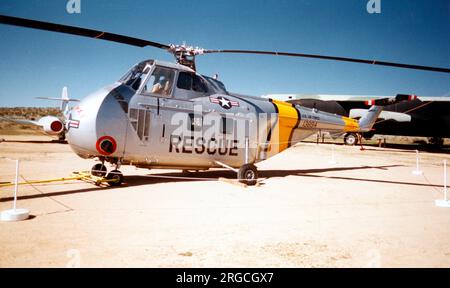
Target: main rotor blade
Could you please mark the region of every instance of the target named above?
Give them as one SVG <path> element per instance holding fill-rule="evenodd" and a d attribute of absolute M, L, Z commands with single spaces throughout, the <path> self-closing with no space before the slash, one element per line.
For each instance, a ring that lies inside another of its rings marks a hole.
<path fill-rule="evenodd" d="M 121 43 L 130 45 L 134 46 L 143 47 L 150 46 L 167 50 L 171 46 L 156 42 L 115 34 L 102 31 L 95 30 L 77 27 L 46 22 L 27 19 L 15 17 L 10 16 L 0 15 L 0 23 L 9 25 L 25 27 L 42 30 L 62 33 L 99 39 Z"/>
<path fill-rule="evenodd" d="M 416 65 L 388 62 L 375 60 L 371 60 L 351 58 L 331 56 L 309 54 L 295 53 L 279 52 L 265 51 L 243 50 L 204 50 L 203 52 L 204 54 L 211 53 L 227 53 L 260 54 L 267 55 L 284 56 L 288 56 L 319 59 L 349 62 L 368 64 L 394 67 L 401 68 L 420 70 L 430 71 L 437 72 L 450 73 L 450 69 L 448 68 L 433 67 Z"/>

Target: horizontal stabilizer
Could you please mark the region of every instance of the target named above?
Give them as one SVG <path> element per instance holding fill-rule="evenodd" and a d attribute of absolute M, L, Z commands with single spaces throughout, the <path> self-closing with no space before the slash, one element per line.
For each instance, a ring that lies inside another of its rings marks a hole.
<path fill-rule="evenodd" d="M 383 106 L 395 104 L 402 101 L 412 101 L 417 99 L 417 95 L 398 94 L 394 97 L 379 99 L 375 99 L 364 101 L 367 106 L 377 105 L 375 106 Z"/>
<path fill-rule="evenodd" d="M 81 100 L 77 99 L 68 99 L 70 98 L 66 99 L 61 98 L 45 97 L 36 97 L 36 99 L 48 100 L 63 101 L 74 102 L 78 102 Z"/>
<path fill-rule="evenodd" d="M 387 111 L 382 111 L 378 118 L 380 119 L 387 120 L 393 120 L 397 122 L 411 122 L 411 115 L 405 114 L 406 113 Z M 356 118 L 360 118 L 367 113 L 368 109 L 351 109 L 349 115 L 349 117 L 354 119 Z"/>
<path fill-rule="evenodd" d="M 81 100 L 77 99 L 72 99 L 68 97 L 68 89 L 67 87 L 63 87 L 62 89 L 61 98 L 49 97 L 36 97 L 36 99 L 52 100 L 57 101 L 61 101 L 61 104 L 60 109 L 63 113 L 64 117 L 67 117 L 68 114 L 70 109 L 69 106 L 69 102 L 78 102 Z"/>
<path fill-rule="evenodd" d="M 412 101 L 417 99 L 417 96 L 415 95 L 398 94 L 398 95 L 394 97 L 375 100 L 366 101 L 366 105 L 372 105 L 367 111 L 361 118 L 359 121 L 360 131 L 363 132 L 367 132 L 371 130 L 376 121 L 379 117 L 383 110 L 384 106 L 388 105 L 395 104 L 402 101 Z"/>

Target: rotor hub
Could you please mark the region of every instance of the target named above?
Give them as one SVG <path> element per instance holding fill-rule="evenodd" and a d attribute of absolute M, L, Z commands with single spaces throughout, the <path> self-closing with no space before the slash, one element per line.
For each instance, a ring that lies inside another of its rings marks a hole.
<path fill-rule="evenodd" d="M 169 49 L 167 50 L 173 54 L 178 64 L 180 64 L 188 67 L 194 70 L 196 70 L 195 61 L 195 56 L 198 55 L 204 54 L 204 49 L 199 47 L 187 46 L 186 44 L 178 45 L 171 44 Z"/>

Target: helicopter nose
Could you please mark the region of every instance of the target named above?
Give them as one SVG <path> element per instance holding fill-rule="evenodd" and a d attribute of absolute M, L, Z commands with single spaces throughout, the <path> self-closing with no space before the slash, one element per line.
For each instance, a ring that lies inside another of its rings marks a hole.
<path fill-rule="evenodd" d="M 92 94 L 81 101 L 78 106 L 73 108 L 70 113 L 67 123 L 67 140 L 73 151 L 79 156 L 83 158 L 104 157 L 118 158 L 122 157 L 124 149 L 127 124 L 126 108 L 123 102 L 119 103 L 118 99 L 129 98 L 122 95 L 126 92 L 123 87 L 116 85 L 111 86 L 100 90 Z"/>
<path fill-rule="evenodd" d="M 83 158 L 93 158 L 96 154 L 96 147 L 95 145 L 97 137 L 96 132 L 96 124 L 97 112 L 103 101 L 109 92 L 102 90 L 96 92 L 83 99 L 79 104 L 70 111 L 66 125 L 66 138 L 72 150 L 78 155 Z"/>

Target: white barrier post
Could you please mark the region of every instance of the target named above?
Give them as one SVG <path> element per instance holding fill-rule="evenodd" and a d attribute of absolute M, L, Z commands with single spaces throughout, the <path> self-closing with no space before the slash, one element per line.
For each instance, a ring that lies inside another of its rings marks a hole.
<path fill-rule="evenodd" d="M 420 170 L 419 163 L 419 152 L 420 151 L 416 150 L 416 170 L 412 171 L 412 174 L 415 175 L 421 175 L 424 173 Z"/>
<path fill-rule="evenodd" d="M 15 160 L 16 164 L 15 186 L 14 191 L 13 209 L 9 210 L 2 211 L 0 215 L 0 220 L 3 221 L 20 221 L 25 220 L 29 218 L 29 211 L 26 209 L 17 209 L 17 198 L 18 190 L 19 168 L 19 160 Z"/>
<path fill-rule="evenodd" d="M 19 160 L 16 160 L 16 170 L 15 181 L 14 196 L 13 207 L 14 211 L 15 211 L 17 207 L 16 203 L 17 203 L 18 184 L 19 168 Z"/>
<path fill-rule="evenodd" d="M 442 200 L 435 200 L 435 205 L 439 207 L 450 207 L 450 201 L 448 200 L 447 193 L 447 160 L 443 160 L 444 168 L 444 199 Z"/>

